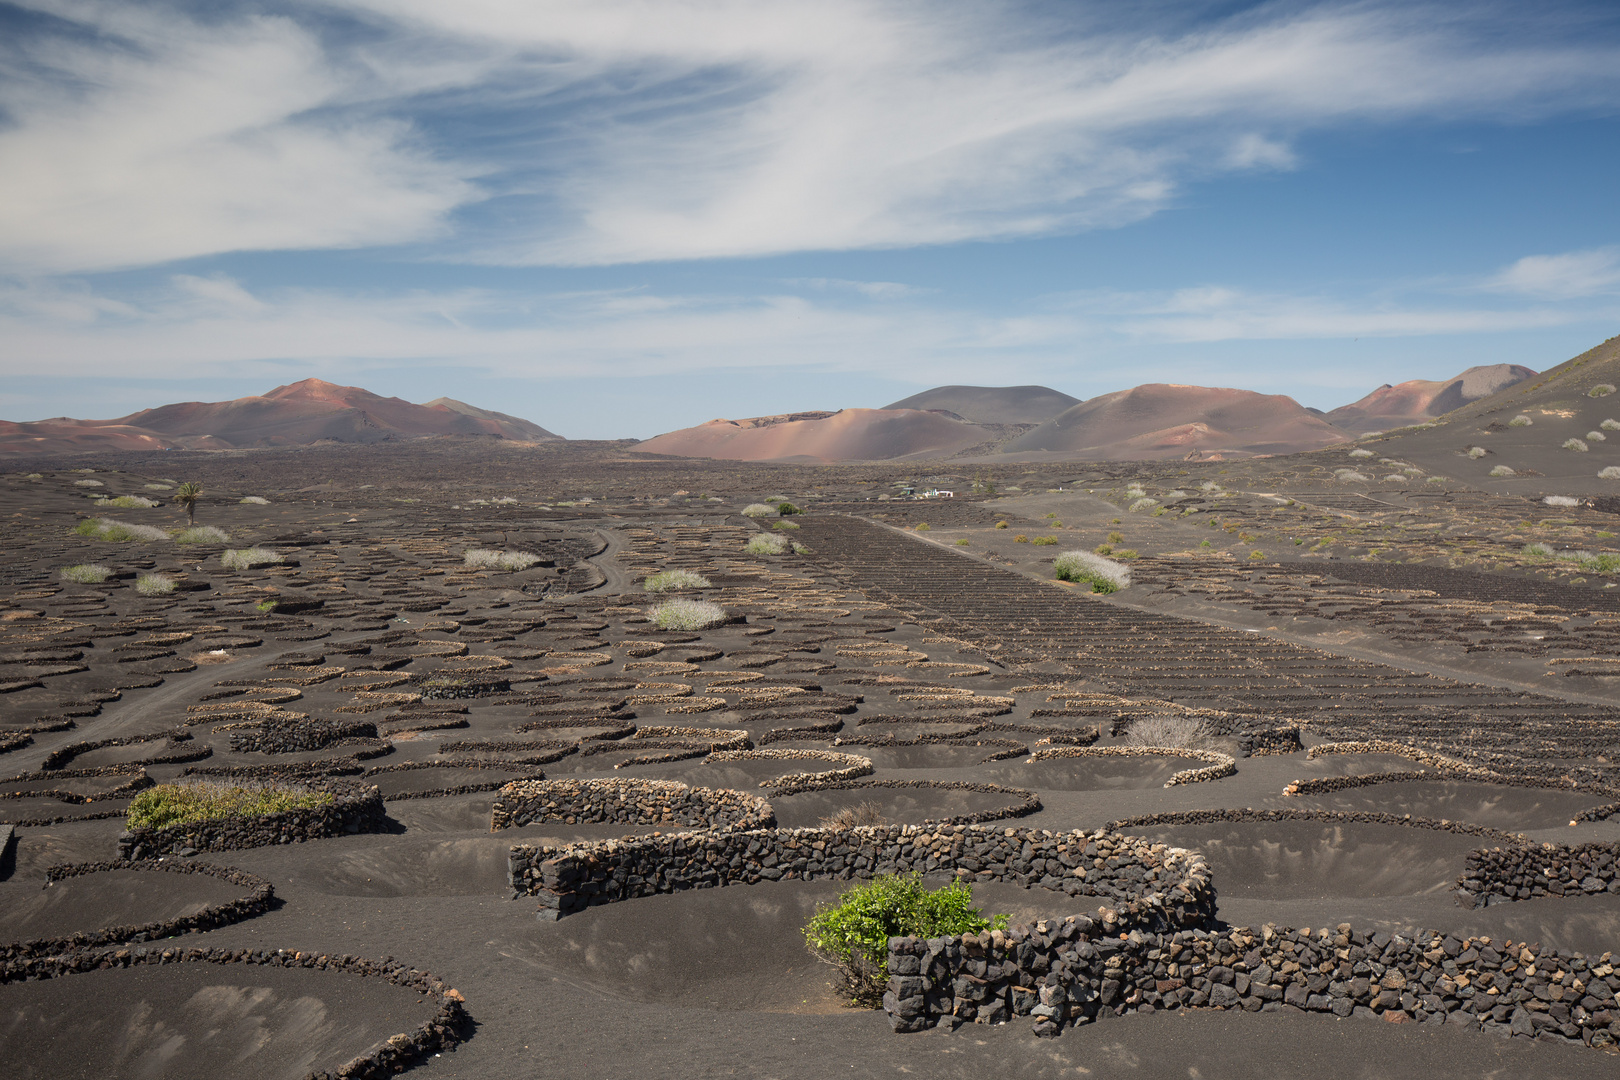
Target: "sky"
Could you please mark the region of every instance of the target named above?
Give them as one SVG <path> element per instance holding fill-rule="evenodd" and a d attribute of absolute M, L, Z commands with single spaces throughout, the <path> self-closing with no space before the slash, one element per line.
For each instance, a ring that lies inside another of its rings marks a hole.
<path fill-rule="evenodd" d="M 645 437 L 716 418 L 883 405 L 931 386 L 1044 384 L 1084 399 L 1151 381 L 1244 387 L 1329 410 L 1390 381 L 1447 378 L 1474 364 L 1519 363 L 1542 371 L 1620 333 L 1620 9 L 1615 3 L 1298 3 L 939 0 L 317 0 L 277 3 L 28 0 L 0 4 L 0 418 L 115 417 L 172 401 L 232 399 L 312 376 L 421 402 L 444 394 L 579 438 Z"/>

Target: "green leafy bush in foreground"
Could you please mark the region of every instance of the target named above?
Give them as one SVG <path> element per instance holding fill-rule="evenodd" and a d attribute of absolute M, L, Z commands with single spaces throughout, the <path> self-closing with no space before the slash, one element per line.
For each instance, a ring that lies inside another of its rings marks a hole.
<path fill-rule="evenodd" d="M 160 784 L 138 793 L 129 806 L 127 824 L 129 828 L 161 828 L 193 822 L 230 817 L 255 817 L 298 808 L 315 808 L 331 804 L 334 798 L 331 793 L 265 784 L 236 786 L 201 782 L 186 784 Z"/>
<path fill-rule="evenodd" d="M 839 968 L 841 979 L 840 992 L 849 994 L 852 1005 L 878 1008 L 887 983 L 888 938 L 897 936 L 936 937 L 974 933 L 987 929 L 1006 929 L 1008 915 L 986 918 L 972 904 L 971 886 L 961 879 L 932 892 L 924 886 L 919 874 L 882 875 L 843 892 L 835 906 L 821 908 L 803 929 L 808 947 L 820 959 Z"/>

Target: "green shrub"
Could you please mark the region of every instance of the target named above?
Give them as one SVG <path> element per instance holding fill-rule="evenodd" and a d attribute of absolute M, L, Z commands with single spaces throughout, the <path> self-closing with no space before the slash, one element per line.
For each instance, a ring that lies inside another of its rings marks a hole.
<path fill-rule="evenodd" d="M 1057 536 L 1041 536 L 1034 538 L 1031 542 L 1036 546 L 1055 546 L 1058 542 Z"/>
<path fill-rule="evenodd" d="M 711 584 L 709 580 L 701 575 L 691 571 L 677 569 L 663 571 L 650 575 L 642 581 L 644 590 L 650 592 L 661 592 L 678 590 L 708 588 Z"/>
<path fill-rule="evenodd" d="M 173 579 L 166 575 L 159 573 L 138 574 L 135 587 L 139 594 L 145 596 L 159 596 L 171 594 L 177 590 L 177 584 Z"/>
<path fill-rule="evenodd" d="M 243 570 L 262 565 L 281 564 L 285 558 L 275 551 L 261 547 L 246 549 L 228 549 L 221 554 L 220 559 L 224 568 L 231 570 Z"/>
<path fill-rule="evenodd" d="M 1005 529 L 1009 528 L 1008 522 L 1004 521 L 998 521 L 995 526 L 996 529 Z"/>
<path fill-rule="evenodd" d="M 1128 568 L 1092 552 L 1075 550 L 1062 553 L 1054 561 L 1054 571 L 1058 580 L 1089 583 L 1093 593 L 1113 593 L 1130 585 L 1131 577 Z"/>
<path fill-rule="evenodd" d="M 811 553 L 811 549 L 807 546 L 801 543 L 796 542 L 791 545 L 793 553 L 797 555 L 807 555 Z"/>
<path fill-rule="evenodd" d="M 112 574 L 111 568 L 98 564 L 80 564 L 62 568 L 60 572 L 62 579 L 77 583 L 102 583 Z"/>
<path fill-rule="evenodd" d="M 971 542 L 968 538 L 960 538 L 955 541 L 955 546 L 969 546 Z"/>
<path fill-rule="evenodd" d="M 1594 398 L 1601 398 L 1615 393 L 1617 388 L 1612 384 L 1603 383 L 1596 385 L 1589 390 L 1587 396 Z"/>
<path fill-rule="evenodd" d="M 222 530 L 211 526 L 192 526 L 176 532 L 173 536 L 175 542 L 182 545 L 205 544 L 219 544 L 228 543 L 230 539 L 229 535 Z"/>
<path fill-rule="evenodd" d="M 972 904 L 972 887 L 960 879 L 938 890 L 928 891 L 917 873 L 883 875 L 844 891 L 834 906 L 820 908 L 803 930 L 807 945 L 818 958 L 839 968 L 842 993 L 848 994 L 852 1005 L 878 1008 L 887 984 L 888 939 L 897 936 L 931 938 L 977 933 L 987 929 L 1006 929 L 1008 915 L 986 918 Z"/>
<path fill-rule="evenodd" d="M 772 528 L 779 531 L 796 530 L 801 527 L 798 523 L 786 520 L 779 520 L 773 523 Z"/>
<path fill-rule="evenodd" d="M 273 599 L 266 599 L 254 605 L 255 610 L 262 614 L 269 614 L 274 612 L 278 605 L 277 601 Z"/>
<path fill-rule="evenodd" d="M 801 514 L 802 510 L 790 502 L 783 501 L 777 507 L 777 512 L 779 516 L 788 516 Z"/>
<path fill-rule="evenodd" d="M 486 549 L 469 549 L 464 554 L 464 565 L 469 568 L 514 572 L 524 570 L 541 561 L 539 556 L 522 552 L 504 552 Z"/>
<path fill-rule="evenodd" d="M 656 606 L 649 611 L 649 618 L 658 629 L 689 631 L 701 630 L 720 625 L 726 621 L 728 616 L 724 608 L 712 602 L 686 599 L 675 599 Z"/>
<path fill-rule="evenodd" d="M 1516 471 L 1505 465 L 1497 465 L 1491 469 L 1489 475 L 1493 477 L 1511 477 L 1516 475 Z"/>
<path fill-rule="evenodd" d="M 1562 448 L 1579 452 L 1588 452 L 1589 448 L 1587 443 L 1580 439 L 1572 437 L 1565 440 L 1562 445 Z"/>
<path fill-rule="evenodd" d="M 773 506 L 763 503 L 753 503 L 745 507 L 741 512 L 743 516 L 755 518 L 772 516 L 776 514 L 776 510 Z"/>
<path fill-rule="evenodd" d="M 106 542 L 156 541 L 169 539 L 169 534 L 162 529 L 154 526 L 124 523 L 104 518 L 95 518 L 82 520 L 74 530 L 77 535 Z"/>
<path fill-rule="evenodd" d="M 1532 426 L 1533 420 L 1525 414 L 1519 414 L 1509 421 L 1509 426 L 1515 428 Z"/>
<path fill-rule="evenodd" d="M 318 792 L 307 789 L 266 784 L 236 786 L 201 782 L 160 784 L 138 793 L 128 808 L 127 827 L 159 829 L 194 822 L 231 817 L 256 817 L 299 808 L 315 808 L 331 804 L 335 798 L 330 792 Z"/>
<path fill-rule="evenodd" d="M 931 526 L 927 523 L 920 523 L 914 527 L 916 532 L 926 532 L 931 531 Z"/>
<path fill-rule="evenodd" d="M 157 501 L 138 496 L 120 496 L 112 498 L 101 497 L 96 499 L 94 505 L 101 507 L 128 508 L 151 508 L 160 505 Z"/>
<path fill-rule="evenodd" d="M 98 480 L 84 479 L 73 481 L 74 486 L 85 488 L 100 488 L 105 486 L 103 482 Z"/>
<path fill-rule="evenodd" d="M 1024 534 L 1018 534 L 1013 538 L 1015 543 L 1029 543 L 1030 541 L 1028 536 Z"/>
<path fill-rule="evenodd" d="M 790 547 L 787 537 L 774 534 L 760 533 L 751 538 L 743 549 L 745 553 L 753 555 L 779 555 L 787 553 Z"/>
<path fill-rule="evenodd" d="M 164 483 L 148 483 L 143 486 L 145 490 L 165 492 L 173 490 L 173 485 Z"/>

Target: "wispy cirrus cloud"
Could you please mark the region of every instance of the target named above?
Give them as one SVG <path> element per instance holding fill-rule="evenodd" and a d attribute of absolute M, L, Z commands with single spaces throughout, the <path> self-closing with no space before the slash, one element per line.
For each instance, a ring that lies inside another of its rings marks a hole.
<path fill-rule="evenodd" d="M 1046 235 L 1137 220 L 1170 204 L 1189 180 L 1234 171 L 1294 168 L 1298 134 L 1336 125 L 1409 119 L 1530 117 L 1620 102 L 1620 70 L 1611 41 L 1583 38 L 1558 19 L 1512 25 L 1506 9 L 1383 4 L 1269 6 L 1213 20 L 1169 7 L 1133 11 L 1129 24 L 1101 1 L 1048 7 L 1005 2 L 862 0 L 672 3 L 661 0 L 291 0 L 215 5 L 203 19 L 187 8 L 80 0 L 23 0 L 35 15 L 14 21 L 0 49 L 0 93 L 9 123 L 0 136 L 0 265 L 28 274 L 149 265 L 219 252 L 409 245 L 409 257 L 519 265 L 605 264 L 905 246 Z"/>
<path fill-rule="evenodd" d="M 1620 295 L 1620 248 L 1607 247 L 1552 255 L 1534 255 L 1521 258 L 1484 283 L 1481 289 L 1551 300 L 1566 300 L 1608 295 Z"/>

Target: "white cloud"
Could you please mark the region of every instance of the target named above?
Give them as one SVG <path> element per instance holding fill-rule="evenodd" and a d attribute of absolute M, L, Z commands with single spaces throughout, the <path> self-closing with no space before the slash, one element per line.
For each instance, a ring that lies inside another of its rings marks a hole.
<path fill-rule="evenodd" d="M 440 227 L 443 213 L 472 195 L 460 168 L 436 161 L 412 147 L 410 127 L 396 119 L 325 111 L 354 93 L 356 76 L 333 62 L 315 36 L 286 17 L 245 17 L 214 26 L 191 22 L 178 12 L 84 3 L 58 6 L 58 13 L 103 36 L 37 40 L 25 56 L 14 42 L 0 67 L 10 122 L 0 135 L 0 263 L 34 273 L 136 266 L 225 251 L 350 247 L 427 237 Z"/>
<path fill-rule="evenodd" d="M 1620 66 L 1603 43 L 1493 33 L 1492 13 L 1408 5 L 1276 6 L 1194 26 L 1157 7 L 1123 17 L 1101 0 L 1049 8 L 952 0 L 687 0 L 324 0 L 325 13 L 300 4 L 213 9 L 206 23 L 167 7 L 86 0 L 33 0 L 84 33 L 31 35 L 0 49 L 0 88 L 11 125 L 0 133 L 0 264 L 33 273 L 143 265 L 225 251 L 432 243 L 414 256 L 516 264 L 592 264 L 902 246 L 1039 235 L 1132 221 L 1163 208 L 1189 180 L 1225 171 L 1295 167 L 1294 135 L 1328 125 L 1396 120 L 1536 116 L 1620 99 Z"/>
<path fill-rule="evenodd" d="M 1520 294 L 1550 300 L 1573 299 L 1620 293 L 1620 248 L 1609 247 L 1554 255 L 1537 255 L 1521 258 L 1488 281 L 1484 287 L 1490 291 Z"/>

